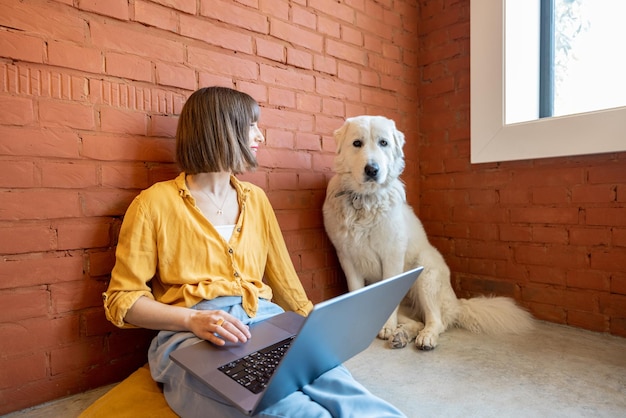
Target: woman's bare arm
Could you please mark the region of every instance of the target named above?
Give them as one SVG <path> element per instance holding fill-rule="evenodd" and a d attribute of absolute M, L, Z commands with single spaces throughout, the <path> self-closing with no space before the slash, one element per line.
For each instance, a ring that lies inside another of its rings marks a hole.
<path fill-rule="evenodd" d="M 167 305 L 144 296 L 141 296 L 128 311 L 125 317 L 125 321 L 139 327 L 158 330 L 181 331 L 190 331 L 199 337 L 217 345 L 224 345 L 225 341 L 236 342 L 245 342 L 251 337 L 248 327 L 239 320 L 226 312 L 218 310 L 196 310 L 188 308 Z"/>

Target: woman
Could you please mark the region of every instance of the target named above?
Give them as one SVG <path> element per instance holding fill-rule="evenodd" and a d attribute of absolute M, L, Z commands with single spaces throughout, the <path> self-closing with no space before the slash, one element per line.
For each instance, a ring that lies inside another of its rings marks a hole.
<path fill-rule="evenodd" d="M 260 110 L 257 102 L 247 94 L 221 86 L 199 89 L 189 97 L 180 114 L 176 137 L 176 159 L 183 172 L 173 180 L 158 183 L 140 193 L 127 210 L 120 233 L 110 284 L 103 297 L 107 318 L 118 327 L 139 327 L 160 330 L 149 348 L 148 358 L 153 379 L 162 383 L 167 402 L 176 413 L 184 417 L 242 417 L 241 413 L 169 359 L 169 353 L 179 347 L 193 344 L 203 339 L 215 344 L 245 343 L 251 336 L 247 325 L 289 309 L 306 316 L 312 308 L 291 261 L 274 212 L 263 190 L 249 183 L 238 180 L 235 175 L 257 167 L 256 150 L 264 138 L 257 125 Z M 322 375 L 315 381 L 263 411 L 259 417 L 395 417 L 404 415 L 392 406 L 372 395 L 355 381 L 344 367 L 340 366 Z"/>

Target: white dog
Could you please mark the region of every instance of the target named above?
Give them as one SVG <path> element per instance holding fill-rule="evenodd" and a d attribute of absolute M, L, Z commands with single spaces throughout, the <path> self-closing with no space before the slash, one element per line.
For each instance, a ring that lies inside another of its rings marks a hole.
<path fill-rule="evenodd" d="M 410 313 L 404 316 L 404 308 L 395 310 L 378 335 L 381 339 L 388 339 L 393 348 L 405 347 L 414 337 L 416 346 L 424 351 L 436 348 L 439 335 L 451 326 L 457 326 L 476 332 L 496 333 L 501 332 L 519 333 L 531 329 L 533 322 L 531 314 L 515 305 L 513 299 L 502 297 L 482 297 L 458 300 L 450 284 L 450 272 L 441 254 L 430 244 L 420 221 L 406 201 L 404 185 L 399 177 L 405 167 L 403 149 L 405 139 L 403 133 L 397 130 L 394 121 L 381 116 L 357 116 L 346 120 L 343 126 L 334 132 L 337 145 L 337 154 L 335 160 L 335 174 L 328 184 L 326 197 L 323 207 L 324 222 L 327 233 L 334 246 L 351 291 L 422 265 L 424 270 L 407 295 Z"/>

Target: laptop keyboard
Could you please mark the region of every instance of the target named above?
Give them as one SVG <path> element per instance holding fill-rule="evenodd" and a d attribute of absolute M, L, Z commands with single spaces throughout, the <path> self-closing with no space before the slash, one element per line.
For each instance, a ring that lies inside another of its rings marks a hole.
<path fill-rule="evenodd" d="M 256 394 L 264 390 L 275 369 L 290 346 L 295 336 L 291 337 L 234 361 L 228 363 L 217 368 L 238 383 L 252 392 Z"/>

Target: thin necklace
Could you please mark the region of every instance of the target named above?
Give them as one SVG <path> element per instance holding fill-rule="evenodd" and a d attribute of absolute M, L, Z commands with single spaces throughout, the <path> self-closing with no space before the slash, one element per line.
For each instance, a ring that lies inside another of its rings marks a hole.
<path fill-rule="evenodd" d="M 199 190 L 204 194 L 204 195 L 208 197 L 211 203 L 218 209 L 216 213 L 218 214 L 216 215 L 222 215 L 223 213 L 223 208 L 229 194 L 229 191 L 226 192 L 222 203 L 219 207 L 215 202 L 211 195 L 206 192 L 202 189 Z"/>

